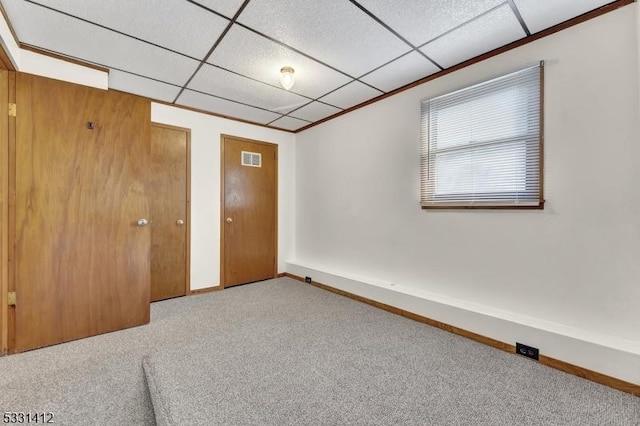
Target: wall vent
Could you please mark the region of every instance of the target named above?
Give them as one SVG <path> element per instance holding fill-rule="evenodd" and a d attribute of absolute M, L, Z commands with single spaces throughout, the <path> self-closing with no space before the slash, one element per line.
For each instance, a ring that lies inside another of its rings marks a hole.
<path fill-rule="evenodd" d="M 241 162 L 242 166 L 255 167 L 261 167 L 262 164 L 261 159 L 261 154 L 253 152 L 241 151 Z"/>

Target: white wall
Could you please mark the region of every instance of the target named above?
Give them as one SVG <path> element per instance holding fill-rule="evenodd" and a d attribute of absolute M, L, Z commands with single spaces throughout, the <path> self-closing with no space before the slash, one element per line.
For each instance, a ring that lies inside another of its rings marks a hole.
<path fill-rule="evenodd" d="M 515 345 L 515 340 L 539 347 L 544 354 L 640 384 L 640 164 L 638 22 L 634 4 L 417 87 L 308 130 L 297 135 L 297 201 L 296 256 L 289 261 L 288 271 L 332 280 L 325 284 L 346 287 L 367 297 L 407 306 L 414 311 Z M 536 63 L 545 59 L 545 209 L 541 211 L 422 211 L 419 206 L 419 101 Z"/>
<path fill-rule="evenodd" d="M 108 90 L 108 80 L 109 74 L 106 72 L 47 56 L 23 49 L 19 49 L 19 65 L 18 70 L 21 72 L 38 75 L 54 79 L 72 82 L 78 84 L 94 87 L 105 90 Z"/>
<path fill-rule="evenodd" d="M 295 205 L 295 134 L 229 120 L 152 102 L 152 121 L 191 129 L 191 290 L 220 285 L 220 177 L 221 173 L 220 144 L 221 134 L 243 137 L 278 144 L 278 182 L 279 212 L 278 235 L 278 271 L 284 273 L 286 260 L 294 256 Z"/>

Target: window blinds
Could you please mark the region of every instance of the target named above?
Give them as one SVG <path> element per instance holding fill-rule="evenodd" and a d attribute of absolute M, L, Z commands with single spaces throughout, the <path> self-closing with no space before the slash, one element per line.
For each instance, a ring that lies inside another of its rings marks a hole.
<path fill-rule="evenodd" d="M 529 68 L 422 102 L 421 145 L 421 204 L 425 207 L 542 207 L 542 174 L 541 103 L 543 62 L 537 66 Z"/>

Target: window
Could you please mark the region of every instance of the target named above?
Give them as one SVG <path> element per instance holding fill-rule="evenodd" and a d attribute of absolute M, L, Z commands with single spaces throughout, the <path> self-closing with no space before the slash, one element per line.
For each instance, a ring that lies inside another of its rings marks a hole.
<path fill-rule="evenodd" d="M 529 68 L 422 102 L 421 142 L 422 146 L 421 173 L 421 203 L 424 208 L 542 208 L 542 122 L 541 103 L 543 67 L 542 61 L 539 66 Z"/>

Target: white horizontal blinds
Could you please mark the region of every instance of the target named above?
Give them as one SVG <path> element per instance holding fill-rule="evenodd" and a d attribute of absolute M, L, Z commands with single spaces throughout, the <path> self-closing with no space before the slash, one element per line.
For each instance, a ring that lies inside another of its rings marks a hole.
<path fill-rule="evenodd" d="M 421 203 L 425 206 L 538 206 L 541 201 L 541 188 L 540 169 L 541 153 L 540 124 L 541 65 L 520 71 L 422 102 L 422 120 Z"/>

